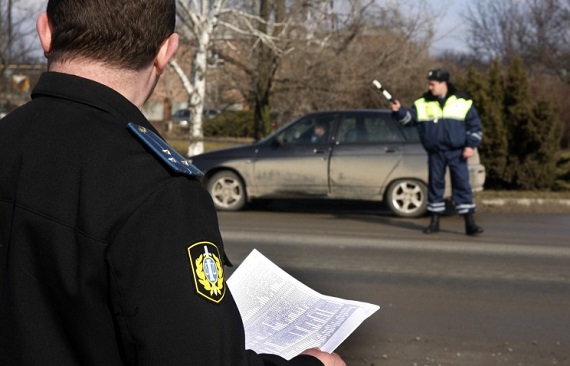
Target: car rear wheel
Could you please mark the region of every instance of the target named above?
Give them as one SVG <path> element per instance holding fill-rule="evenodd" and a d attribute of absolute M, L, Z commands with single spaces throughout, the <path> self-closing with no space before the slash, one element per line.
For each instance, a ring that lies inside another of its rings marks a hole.
<path fill-rule="evenodd" d="M 214 174 L 207 184 L 207 189 L 213 200 L 216 209 L 226 211 L 237 211 L 242 209 L 246 203 L 246 197 L 244 184 L 238 175 L 231 171 L 226 170 Z"/>
<path fill-rule="evenodd" d="M 394 214 L 401 217 L 419 217 L 425 215 L 427 208 L 427 188 L 425 184 L 419 181 L 411 179 L 403 179 L 391 183 L 387 190 L 386 197 L 387 204 Z"/>

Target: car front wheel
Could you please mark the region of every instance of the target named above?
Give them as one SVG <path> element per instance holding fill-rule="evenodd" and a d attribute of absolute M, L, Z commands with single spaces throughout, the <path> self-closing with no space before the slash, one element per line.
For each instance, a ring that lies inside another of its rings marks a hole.
<path fill-rule="evenodd" d="M 229 171 L 222 171 L 213 175 L 209 181 L 207 187 L 207 189 L 213 200 L 216 209 L 226 211 L 237 211 L 242 209 L 246 203 L 245 186 L 239 176 L 233 172 Z"/>
<path fill-rule="evenodd" d="M 410 179 L 403 179 L 391 183 L 387 190 L 386 197 L 387 204 L 394 214 L 401 217 L 419 217 L 425 215 L 427 208 L 427 188 L 425 184 L 419 181 Z"/>

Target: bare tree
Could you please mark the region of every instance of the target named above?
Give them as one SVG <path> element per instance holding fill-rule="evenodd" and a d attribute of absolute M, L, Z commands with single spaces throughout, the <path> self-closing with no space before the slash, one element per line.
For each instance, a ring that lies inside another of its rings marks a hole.
<path fill-rule="evenodd" d="M 227 0 L 177 0 L 178 14 L 181 21 L 180 31 L 184 39 L 193 46 L 193 55 L 189 75 L 175 60 L 171 64 L 181 79 L 189 97 L 189 108 L 192 118 L 192 123 L 188 155 L 194 155 L 203 151 L 203 143 L 202 114 L 206 84 L 207 56 L 212 49 L 214 38 L 223 39 L 230 35 L 231 40 L 238 40 L 239 47 L 230 46 L 216 49 L 216 54 L 220 54 L 235 65 L 240 65 L 241 71 L 250 76 L 252 88 L 258 128 L 263 133 L 261 126 L 264 119 L 268 118 L 269 95 L 271 91 L 271 81 L 277 68 L 279 55 L 287 53 L 288 33 L 297 22 L 285 17 L 286 5 L 285 0 L 261 0 L 242 3 L 236 2 L 230 7 Z M 331 0 L 315 0 L 309 1 L 292 1 L 289 9 L 318 9 L 324 3 L 331 3 Z M 225 50 L 233 50 L 233 56 Z"/>
<path fill-rule="evenodd" d="M 35 24 L 34 19 L 30 19 L 29 14 L 39 14 L 39 4 L 30 1 L 20 0 L 0 0 L 0 102 L 4 103 L 17 104 L 15 97 L 17 94 L 17 90 L 13 90 L 12 86 L 14 78 L 25 77 L 12 74 L 23 67 L 22 64 L 29 64 L 37 62 L 37 55 L 32 38 L 35 33 Z"/>
<path fill-rule="evenodd" d="M 241 75 L 243 97 L 249 101 L 254 111 L 254 125 L 255 137 L 259 139 L 265 135 L 271 122 L 272 98 L 276 81 L 288 58 L 309 48 L 321 49 L 331 45 L 327 42 L 337 34 L 339 15 L 335 10 L 334 1 L 328 0 L 295 1 L 275 0 L 255 0 L 250 2 L 242 9 L 252 16 L 233 19 L 232 24 L 239 24 L 238 28 L 258 31 L 251 33 L 238 31 L 235 38 L 217 44 L 216 51 L 233 66 L 237 73 Z M 348 4 L 361 3 L 358 0 L 344 1 Z M 239 47 L 234 45 L 239 41 Z"/>
<path fill-rule="evenodd" d="M 203 151 L 203 139 L 202 116 L 206 84 L 206 78 L 208 54 L 212 49 L 215 36 L 222 40 L 227 34 L 231 34 L 233 38 L 248 39 L 253 39 L 254 48 L 258 55 L 266 59 L 273 54 L 281 52 L 274 41 L 279 37 L 274 34 L 275 30 L 280 28 L 275 19 L 269 20 L 270 7 L 269 0 L 262 0 L 259 13 L 248 12 L 248 4 L 241 4 L 237 2 L 230 8 L 227 0 L 177 0 L 179 18 L 181 22 L 180 32 L 188 45 L 193 45 L 192 59 L 189 76 L 175 60 L 171 64 L 181 79 L 189 97 L 189 108 L 192 119 L 192 123 L 188 155 L 194 155 Z M 255 72 L 271 73 L 271 70 L 263 69 Z M 223 29 L 216 34 L 217 28 L 221 25 Z M 262 88 L 262 85 L 258 83 L 258 87 Z M 250 3 L 250 9 L 254 4 Z"/>
<path fill-rule="evenodd" d="M 292 1 L 275 0 L 271 1 L 259 1 L 260 28 L 272 39 L 273 43 L 261 44 L 250 38 L 250 48 L 241 48 L 228 54 L 228 50 L 236 48 L 221 44 L 219 53 L 235 67 L 236 72 L 241 73 L 242 79 L 247 81 L 242 92 L 253 104 L 257 139 L 263 136 L 269 123 L 270 111 L 285 113 L 302 108 L 306 105 L 301 96 L 311 92 L 312 85 L 307 78 L 319 72 L 326 73 L 329 68 L 328 62 L 345 52 L 357 35 L 364 30 L 363 16 L 373 2 L 362 3 L 358 0 L 342 2 L 342 8 L 335 8 L 334 1 Z M 301 103 L 295 105 L 295 109 L 284 107 L 283 98 L 301 99 Z"/>
<path fill-rule="evenodd" d="M 349 0 L 341 2 L 339 7 L 331 0 L 292 1 L 278 0 L 252 0 L 245 2 L 205 1 L 201 3 L 178 0 L 179 15 L 182 20 L 181 34 L 194 48 L 190 77 L 177 63 L 173 63 L 191 96 L 189 104 L 193 118 L 189 155 L 194 155 L 203 149 L 200 105 L 204 100 L 206 57 L 208 50 L 223 58 L 227 63 L 225 79 L 217 81 L 240 88 L 244 100 L 248 100 L 254 109 L 257 139 L 265 135 L 271 110 L 277 109 L 290 114 L 320 108 L 344 106 L 371 106 L 371 80 L 381 74 L 396 87 L 404 87 L 409 79 L 424 74 L 428 52 L 433 36 L 434 20 L 425 0 L 418 2 L 409 1 L 405 15 L 401 4 L 392 2 L 383 4 L 373 1 Z"/>
<path fill-rule="evenodd" d="M 35 34 L 35 19 L 30 18 L 30 14 L 39 14 L 39 8 L 41 4 L 25 0 L 0 0 L 0 64 L 5 65 L 10 63 L 37 62 L 37 50 L 33 41 Z"/>
<path fill-rule="evenodd" d="M 291 115 L 297 115 L 316 110 L 346 108 L 375 108 L 388 106 L 384 98 L 372 85 L 372 79 L 379 79 L 393 91 L 400 100 L 409 102 L 419 95 L 418 89 L 425 87 L 425 72 L 431 65 L 428 51 L 433 37 L 434 15 L 425 1 L 411 2 L 405 6 L 393 3 L 373 4 L 360 8 L 356 7 L 346 8 L 344 14 L 337 22 L 337 31 L 330 33 L 325 46 L 307 45 L 297 53 L 289 55 L 283 60 L 283 69 L 276 79 L 274 106 L 278 109 Z"/>
<path fill-rule="evenodd" d="M 560 117 L 566 127 L 562 146 L 568 146 L 570 139 L 569 95 L 570 83 L 570 0 L 480 0 L 475 7 L 471 8 L 467 20 L 470 30 L 470 45 L 473 56 L 486 61 L 496 59 L 507 65 L 514 56 L 520 56 L 531 81 L 533 92 L 556 102 L 560 110 Z"/>
<path fill-rule="evenodd" d="M 566 0 L 528 0 L 528 10 L 526 23 L 529 28 L 522 43 L 523 50 L 522 54 L 527 64 L 538 69 L 538 73 L 554 75 L 567 84 L 570 84 L 570 1 Z"/>
<path fill-rule="evenodd" d="M 519 53 L 523 42 L 526 36 L 527 27 L 524 23 L 525 17 L 524 11 L 520 0 L 480 0 L 468 8 L 466 19 L 470 29 L 468 42 L 472 52 L 488 60 L 508 58 Z"/>
<path fill-rule="evenodd" d="M 218 24 L 221 11 L 225 10 L 227 0 L 177 0 L 177 13 L 181 23 L 180 32 L 186 42 L 194 46 L 192 57 L 191 68 L 187 74 L 175 59 L 170 63 L 179 76 L 188 95 L 188 107 L 191 116 L 190 139 L 188 154 L 190 156 L 203 152 L 203 135 L 202 118 L 206 85 L 207 59 L 213 33 Z"/>
<path fill-rule="evenodd" d="M 522 57 L 531 74 L 536 73 L 555 75 L 566 83 L 570 82 L 569 72 L 570 68 L 570 6 L 569 0 L 481 0 L 471 7 L 466 18 L 470 30 L 469 43 L 472 53 L 487 60 L 499 59 L 508 62 L 515 55 Z"/>

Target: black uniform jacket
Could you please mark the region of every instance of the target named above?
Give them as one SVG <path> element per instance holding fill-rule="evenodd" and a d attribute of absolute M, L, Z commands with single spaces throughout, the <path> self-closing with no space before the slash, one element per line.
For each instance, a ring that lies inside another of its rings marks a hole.
<path fill-rule="evenodd" d="M 315 357 L 301 356 L 288 362 L 278 357 L 245 351 L 243 325 L 235 303 L 226 285 L 222 262 L 225 256 L 216 216 L 211 199 L 195 177 L 178 173 L 168 167 L 126 127 L 129 121 L 153 131 L 140 111 L 120 94 L 98 83 L 66 74 L 48 72 L 43 74 L 32 94 L 33 100 L 0 121 L 0 365 L 106 365 L 322 365 Z"/>

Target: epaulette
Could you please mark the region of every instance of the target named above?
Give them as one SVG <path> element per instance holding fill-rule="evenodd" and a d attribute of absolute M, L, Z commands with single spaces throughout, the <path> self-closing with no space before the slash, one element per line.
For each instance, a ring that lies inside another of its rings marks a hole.
<path fill-rule="evenodd" d="M 205 174 L 192 164 L 173 148 L 169 145 L 160 137 L 152 131 L 144 127 L 132 123 L 128 123 L 128 127 L 144 144 L 150 148 L 152 152 L 162 160 L 170 168 L 179 173 L 197 177 L 201 177 Z"/>

